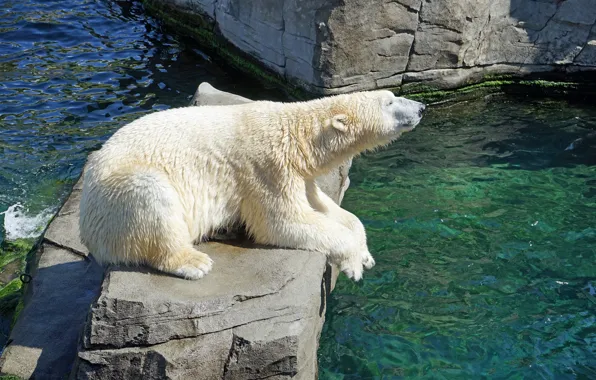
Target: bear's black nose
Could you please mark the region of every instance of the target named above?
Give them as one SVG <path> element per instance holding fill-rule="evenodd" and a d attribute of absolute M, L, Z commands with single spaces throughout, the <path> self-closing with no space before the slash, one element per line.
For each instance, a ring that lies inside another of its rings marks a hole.
<path fill-rule="evenodd" d="M 426 106 L 423 104 L 421 104 L 419 111 L 419 115 L 421 118 L 425 110 Z"/>

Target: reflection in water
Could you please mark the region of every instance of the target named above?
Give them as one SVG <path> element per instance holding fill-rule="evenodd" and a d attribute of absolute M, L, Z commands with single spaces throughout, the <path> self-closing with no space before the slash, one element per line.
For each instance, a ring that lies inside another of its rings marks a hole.
<path fill-rule="evenodd" d="M 377 260 L 377 266 L 365 274 L 363 284 L 355 284 L 342 277 L 331 297 L 319 353 L 322 379 L 463 378 L 596 378 L 596 331 L 593 326 L 596 316 L 596 156 L 590 136 L 596 131 L 596 110 L 589 106 L 556 101 L 503 98 L 490 101 L 480 100 L 431 109 L 419 127 L 386 150 L 355 160 L 351 173 L 352 184 L 342 204 L 361 218 L 367 229 L 371 251 Z M 566 151 L 571 142 L 582 139 L 584 145 Z"/>

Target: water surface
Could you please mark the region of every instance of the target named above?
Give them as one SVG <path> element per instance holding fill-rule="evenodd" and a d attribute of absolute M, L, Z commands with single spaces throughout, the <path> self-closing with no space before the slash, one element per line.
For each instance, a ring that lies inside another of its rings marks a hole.
<path fill-rule="evenodd" d="M 359 216 L 367 228 L 370 248 L 378 263 L 358 285 L 341 277 L 330 301 L 319 353 L 322 379 L 387 379 L 410 378 L 457 379 L 496 378 L 596 378 L 596 165 L 596 108 L 557 100 L 510 98 L 483 99 L 442 107 L 433 107 L 418 128 L 384 150 L 355 160 L 350 176 L 352 183 L 342 205 Z"/>

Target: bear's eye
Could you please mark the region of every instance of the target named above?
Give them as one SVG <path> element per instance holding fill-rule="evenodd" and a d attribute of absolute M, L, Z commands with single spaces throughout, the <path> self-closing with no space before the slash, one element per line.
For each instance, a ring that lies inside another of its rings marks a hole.
<path fill-rule="evenodd" d="M 391 106 L 393 104 L 393 100 L 392 99 L 387 101 L 386 100 L 386 105 L 389 106 Z"/>

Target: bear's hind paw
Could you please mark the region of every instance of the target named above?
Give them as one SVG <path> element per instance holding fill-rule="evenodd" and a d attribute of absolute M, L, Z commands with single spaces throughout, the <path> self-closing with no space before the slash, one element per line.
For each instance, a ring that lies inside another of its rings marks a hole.
<path fill-rule="evenodd" d="M 186 265 L 176 270 L 174 274 L 185 279 L 190 280 L 197 280 L 202 278 L 207 274 L 209 270 L 204 270 L 190 265 Z"/>
<path fill-rule="evenodd" d="M 190 280 L 197 280 L 204 277 L 212 268 L 213 264 L 213 260 L 208 255 L 193 249 L 194 252 L 189 252 L 184 258 L 184 262 L 180 263 L 178 267 L 170 272 L 175 275 Z"/>

